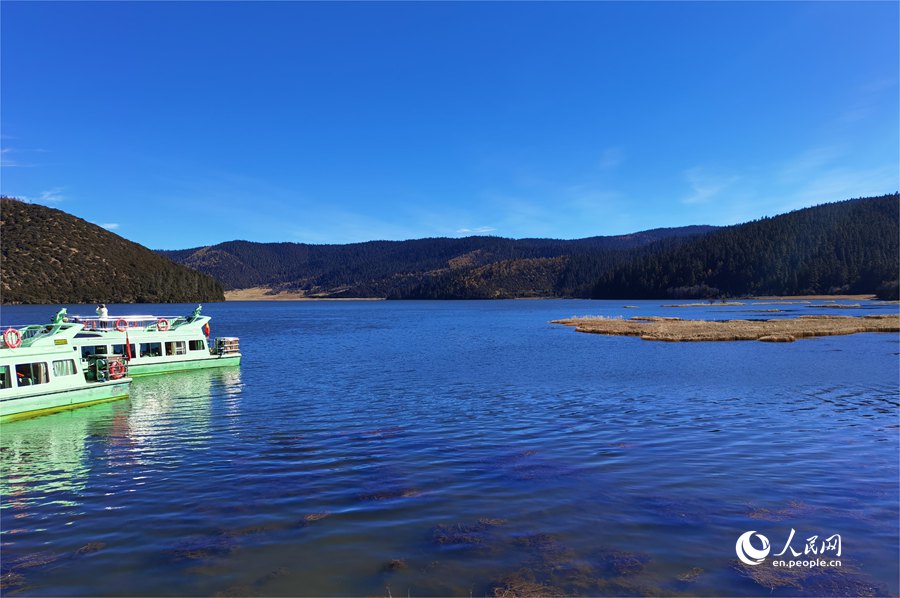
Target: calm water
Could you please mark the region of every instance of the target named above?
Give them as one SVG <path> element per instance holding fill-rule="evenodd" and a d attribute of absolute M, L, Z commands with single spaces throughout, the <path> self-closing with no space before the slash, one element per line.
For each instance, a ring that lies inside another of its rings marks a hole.
<path fill-rule="evenodd" d="M 526 582 L 577 594 L 821 595 L 898 594 L 898 337 L 891 334 L 868 334 L 777 343 L 659 343 L 578 333 L 548 321 L 577 314 L 678 315 L 685 317 L 771 317 L 801 313 L 874 313 L 896 311 L 896 306 L 866 304 L 859 310 L 817 310 L 801 304 L 782 314 L 748 312 L 773 306 L 672 310 L 650 302 L 625 310 L 622 302 L 510 301 L 502 302 L 379 302 L 235 303 L 208 305 L 214 335 L 241 336 L 242 367 L 138 379 L 129 399 L 2 426 L 2 566 L 6 595 L 493 595 L 495 587 L 523 588 Z M 790 547 L 802 551 L 807 537 L 842 535 L 842 574 L 801 573 L 770 591 L 738 568 L 734 542 L 747 530 L 768 536 L 775 554 L 785 545 L 792 528 L 797 533 Z M 3 322 L 47 321 L 57 307 L 3 307 Z M 110 313 L 189 313 L 193 306 L 111 306 Z"/>

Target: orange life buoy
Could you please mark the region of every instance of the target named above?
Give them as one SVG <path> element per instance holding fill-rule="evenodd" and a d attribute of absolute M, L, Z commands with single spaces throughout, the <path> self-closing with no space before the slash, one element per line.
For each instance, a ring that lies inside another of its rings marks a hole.
<path fill-rule="evenodd" d="M 22 340 L 21 335 L 17 329 L 13 328 L 8 328 L 3 334 L 3 340 L 6 346 L 13 349 L 20 346 Z"/>
<path fill-rule="evenodd" d="M 117 379 L 122 378 L 125 374 L 125 366 L 121 362 L 117 361 L 111 361 L 109 365 L 109 373 L 111 379 Z"/>
<path fill-rule="evenodd" d="M 157 323 L 157 329 L 160 331 L 167 331 L 169 328 L 169 324 L 168 320 L 164 318 L 160 318 Z"/>
<path fill-rule="evenodd" d="M 118 319 L 115 323 L 115 329 L 120 332 L 124 332 L 127 328 L 128 327 L 128 323 L 123 319 Z"/>

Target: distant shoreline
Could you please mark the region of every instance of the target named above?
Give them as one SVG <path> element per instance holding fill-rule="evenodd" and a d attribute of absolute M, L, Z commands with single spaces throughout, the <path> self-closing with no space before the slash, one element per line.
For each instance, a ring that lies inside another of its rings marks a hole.
<path fill-rule="evenodd" d="M 353 297 L 343 298 L 339 298 L 308 296 L 302 292 L 280 291 L 272 294 L 271 289 L 263 287 L 256 287 L 254 288 L 229 290 L 224 293 L 226 302 L 237 301 L 350 301 L 361 301 L 365 300 L 372 301 L 376 301 L 385 300 L 382 298 L 357 298 Z"/>
<path fill-rule="evenodd" d="M 277 302 L 294 301 L 384 301 L 386 298 L 360 297 L 331 297 L 307 296 L 301 292 L 282 291 L 274 294 L 266 294 L 271 290 L 263 287 L 225 291 L 224 302 L 251 301 L 273 301 Z M 869 294 L 859 295 L 804 295 L 740 297 L 739 301 L 754 301 L 765 300 L 776 306 L 780 301 L 786 304 L 791 302 L 798 303 L 804 302 L 808 303 L 814 300 L 825 301 L 835 300 L 874 301 L 881 303 L 899 303 L 895 300 L 889 301 L 879 301 L 875 295 Z M 564 299 L 587 301 L 595 301 L 588 298 L 540 296 L 509 298 L 501 300 L 534 301 Z M 0 306 L 78 304 L 77 302 L 27 303 L 15 302 L 0 302 Z M 711 303 L 697 299 L 691 307 L 714 307 L 734 305 L 732 301 L 724 303 L 720 301 Z M 605 299 L 596 301 L 643 301 L 636 299 L 625 299 L 617 300 Z M 107 299 L 107 303 L 140 304 L 131 302 L 120 302 Z M 656 299 L 652 301 L 669 301 L 672 299 Z M 197 299 L 183 303 L 198 303 Z M 217 303 L 218 301 L 204 301 L 204 303 Z M 95 302 L 82 303 L 86 305 L 93 305 Z M 633 305 L 625 305 L 624 307 L 638 307 Z M 432 302 L 437 299 L 427 299 Z"/>
<path fill-rule="evenodd" d="M 251 288 L 229 290 L 224 293 L 226 302 L 237 301 L 377 301 L 386 300 L 383 298 L 361 297 L 333 297 L 309 296 L 301 291 L 280 291 L 272 294 L 272 289 L 264 287 L 255 287 Z M 754 296 L 740 297 L 741 300 L 848 300 L 860 301 L 877 299 L 874 294 L 843 294 L 841 295 L 818 295 Z M 518 300 L 531 300 L 562 299 L 562 297 L 535 297 L 517 297 L 511 299 Z M 717 305 L 721 305 L 721 302 L 713 302 Z M 705 300 L 698 299 L 694 301 L 700 302 Z M 632 302 L 636 299 L 628 299 Z"/>

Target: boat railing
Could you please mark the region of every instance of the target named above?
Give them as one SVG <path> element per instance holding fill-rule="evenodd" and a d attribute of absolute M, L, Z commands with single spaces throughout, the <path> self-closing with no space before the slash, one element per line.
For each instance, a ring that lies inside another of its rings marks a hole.
<path fill-rule="evenodd" d="M 32 345 L 36 340 L 49 337 L 54 335 L 61 330 L 70 328 L 76 324 L 68 321 L 59 323 L 41 324 L 24 324 L 20 325 L 10 324 L 6 324 L 0 325 L 0 334 L 2 334 L 2 338 L 0 338 L 0 348 L 11 348 L 28 347 Z"/>
<path fill-rule="evenodd" d="M 215 350 L 211 349 L 211 353 L 217 354 L 221 357 L 225 355 L 230 355 L 240 353 L 239 340 L 237 337 L 218 337 L 215 342 Z"/>
<path fill-rule="evenodd" d="M 84 316 L 75 315 L 67 317 L 69 321 L 83 324 L 86 331 L 96 330 L 114 330 L 122 332 L 129 330 L 154 331 L 164 331 L 172 329 L 193 321 L 194 317 L 176 316 L 136 315 L 122 316 L 110 316 L 103 318 L 95 316 Z"/>

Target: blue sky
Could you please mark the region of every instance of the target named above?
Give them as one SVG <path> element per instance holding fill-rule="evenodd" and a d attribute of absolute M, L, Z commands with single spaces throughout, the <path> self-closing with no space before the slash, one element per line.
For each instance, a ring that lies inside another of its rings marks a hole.
<path fill-rule="evenodd" d="M 900 112 L 898 2 L 550 3 L 36 3 L 0 2 L 2 193 L 65 210 L 152 248 L 187 248 L 235 239 L 331 243 L 488 233 L 501 236 L 575 238 L 689 224 L 730 224 L 824 202 L 900 190 Z"/>

